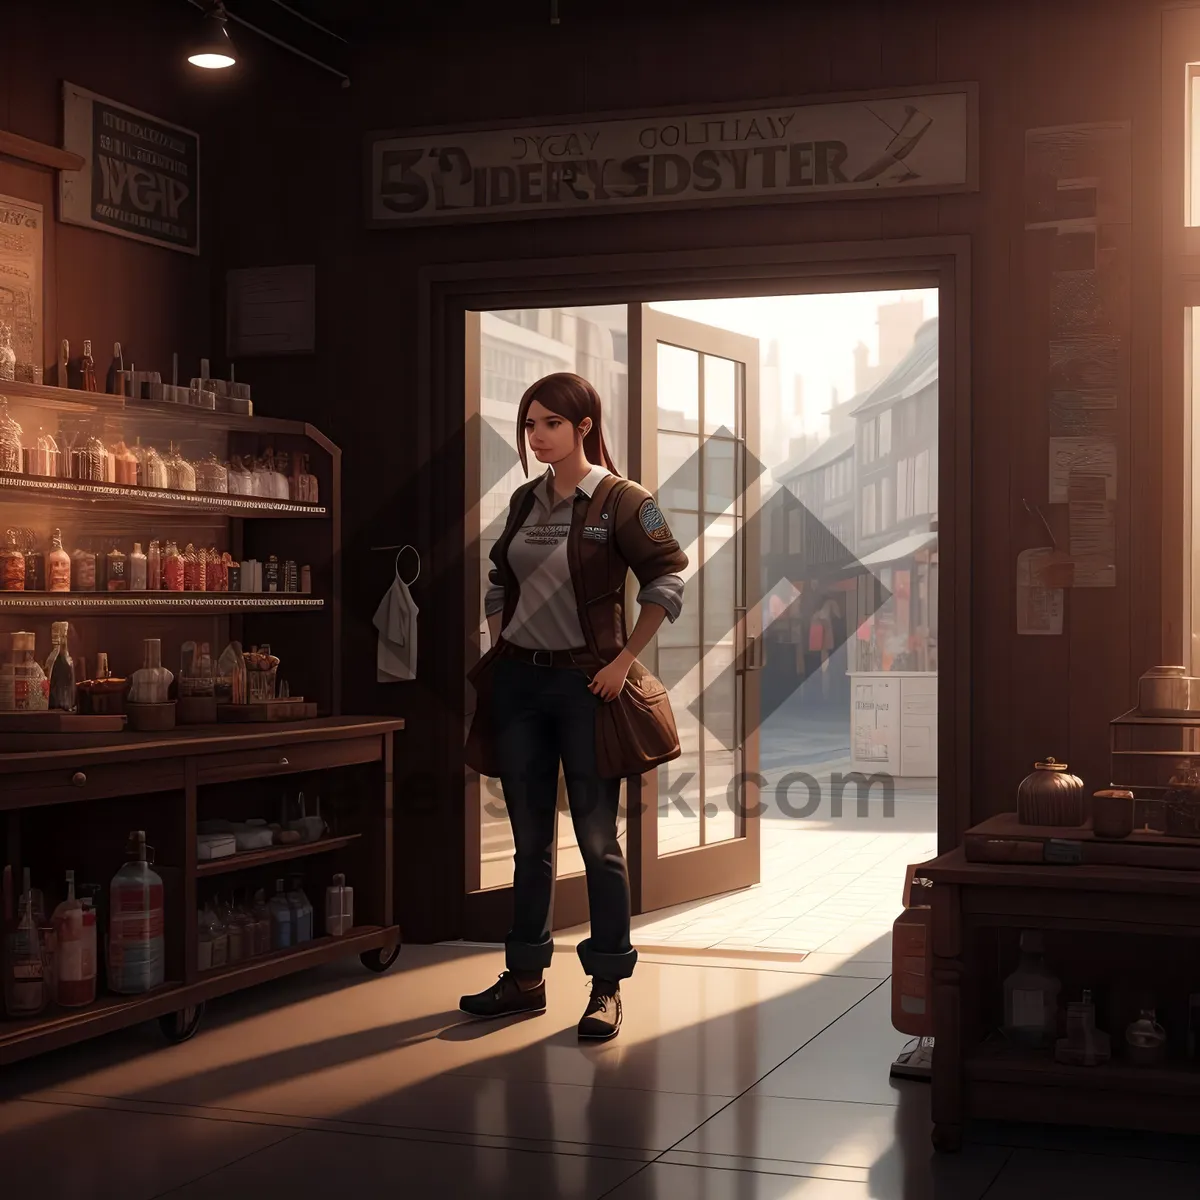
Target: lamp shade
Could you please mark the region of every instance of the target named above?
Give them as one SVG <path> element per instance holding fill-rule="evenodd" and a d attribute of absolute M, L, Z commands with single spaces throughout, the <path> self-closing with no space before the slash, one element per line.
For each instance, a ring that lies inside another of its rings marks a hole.
<path fill-rule="evenodd" d="M 221 69 L 233 66 L 236 61 L 236 56 L 223 13 L 217 12 L 204 19 L 202 34 L 188 47 L 187 59 L 192 65 L 205 69 Z"/>

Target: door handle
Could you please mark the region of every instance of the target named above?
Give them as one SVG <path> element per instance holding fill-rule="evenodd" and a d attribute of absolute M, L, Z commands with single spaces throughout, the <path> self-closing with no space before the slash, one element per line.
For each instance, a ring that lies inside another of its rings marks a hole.
<path fill-rule="evenodd" d="M 746 671 L 762 670 L 765 665 L 765 644 L 762 634 L 754 636 L 748 636 L 746 650 Z"/>

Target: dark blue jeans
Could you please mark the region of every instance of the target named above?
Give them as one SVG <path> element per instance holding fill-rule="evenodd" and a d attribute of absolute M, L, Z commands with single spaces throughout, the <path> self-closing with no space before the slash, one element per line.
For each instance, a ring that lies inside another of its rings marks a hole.
<path fill-rule="evenodd" d="M 492 694 L 494 728 L 501 769 L 501 783 L 515 843 L 512 928 L 506 940 L 506 964 L 509 970 L 531 972 L 548 968 L 552 957 L 551 914 L 555 878 L 554 851 L 559 765 L 561 760 L 573 826 L 585 865 L 592 936 L 580 944 L 577 951 L 586 974 L 619 981 L 631 975 L 638 954 L 630 945 L 630 894 L 626 864 L 616 836 L 620 781 L 599 778 L 595 766 L 595 709 L 602 701 L 588 690 L 588 678 L 581 669 L 543 666 L 502 656 L 496 660 Z"/>

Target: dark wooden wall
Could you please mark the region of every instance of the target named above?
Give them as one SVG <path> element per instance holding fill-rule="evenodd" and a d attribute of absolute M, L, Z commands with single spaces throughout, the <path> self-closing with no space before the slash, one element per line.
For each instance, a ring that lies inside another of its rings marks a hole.
<path fill-rule="evenodd" d="M 361 46 L 350 87 L 246 35 L 247 61 L 223 81 L 220 135 L 204 142 L 208 246 L 213 249 L 213 328 L 221 327 L 220 281 L 224 268 L 315 261 L 318 271 L 318 350 L 315 356 L 246 363 L 260 410 L 313 420 L 345 448 L 345 706 L 348 711 L 402 713 L 410 720 L 397 754 L 398 905 L 410 934 L 432 938 L 457 934 L 461 891 L 461 766 L 435 756 L 445 713 L 428 681 L 388 688 L 374 683 L 372 614 L 391 573 L 390 557 L 369 552 L 373 544 L 411 541 L 424 551 L 438 540 L 419 489 L 438 486 L 419 445 L 417 276 L 424 265 L 515 258 L 964 234 L 971 238 L 971 395 L 973 478 L 972 815 L 1012 808 L 1016 784 L 1038 757 L 1066 757 L 1091 786 L 1108 781 L 1108 721 L 1128 706 L 1138 673 L 1161 658 L 1160 423 L 1157 395 L 1160 355 L 1160 12 L 1142 0 L 850 0 L 835 5 L 742 3 L 659 12 L 660 5 L 600 5 L 578 0 L 555 29 L 534 6 L 447 5 L 447 20 Z M 369 130 L 760 98 L 965 80 L 979 82 L 981 166 L 979 194 L 691 212 L 567 218 L 396 232 L 366 230 L 363 223 L 363 134 Z M 1062 638 L 1017 638 L 1014 613 L 1016 555 L 1044 539 L 1021 503 L 1047 495 L 1046 331 L 1029 266 L 1022 213 L 1023 133 L 1029 126 L 1131 120 L 1134 162 L 1129 402 L 1121 414 L 1117 588 L 1070 594 Z M 48 297 L 48 313 L 94 312 L 94 337 L 124 336 L 131 320 L 157 345 L 186 337 L 206 284 L 204 265 L 101 235 L 59 229 L 55 264 L 61 294 Z M 58 74 L 190 124 L 164 97 L 175 79 L 165 67 L 143 65 L 118 86 L 112 65 L 78 46 L 62 60 L 25 63 L 17 84 L 0 74 L 0 125 L 51 138 Z M 462 610 L 437 601 L 436 569 L 428 561 L 417 590 L 423 648 L 461 637 Z M 112 272 L 128 318 L 110 322 L 98 291 Z M 65 264 L 83 252 L 81 238 L 97 242 L 78 290 Z"/>
<path fill-rule="evenodd" d="M 213 224 L 205 190 L 212 180 L 205 158 L 225 96 L 184 62 L 184 35 L 194 23 L 191 6 L 152 0 L 125 0 L 112 4 L 14 0 L 0 11 L 0 128 L 52 145 L 62 145 L 62 80 L 67 81 L 201 133 L 202 220 L 200 257 L 162 249 L 108 233 L 57 222 L 58 175 L 51 171 L 0 157 L 0 193 L 41 203 L 46 217 L 44 248 L 44 339 L 46 363 L 55 364 L 61 338 L 68 338 L 73 358 L 81 352 L 84 338 L 92 339 L 99 378 L 108 368 L 114 340 L 122 343 L 127 365 L 161 370 L 168 382 L 172 352 L 180 353 L 181 374 L 194 375 L 201 355 L 208 353 L 211 315 L 210 270 Z"/>

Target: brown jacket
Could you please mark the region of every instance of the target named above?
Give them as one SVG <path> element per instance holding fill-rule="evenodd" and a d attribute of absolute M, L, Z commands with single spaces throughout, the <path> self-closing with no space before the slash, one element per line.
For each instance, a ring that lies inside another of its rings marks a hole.
<path fill-rule="evenodd" d="M 595 670 L 613 660 L 625 646 L 627 631 L 625 615 L 625 581 L 631 569 L 642 586 L 665 575 L 682 573 L 689 562 L 648 491 L 638 483 L 609 475 L 598 484 L 591 497 L 576 495 L 567 542 L 568 560 L 582 627 Z M 535 490 L 545 479 L 540 475 L 517 488 L 512 497 L 505 529 L 491 550 L 491 583 L 504 585 L 503 626 L 511 619 L 519 597 L 519 584 L 507 566 L 507 549 L 533 508 Z M 467 742 L 467 763 L 484 774 L 495 774 L 488 714 L 488 669 L 500 649 L 497 642 L 467 674 L 478 694 L 476 713 Z"/>

